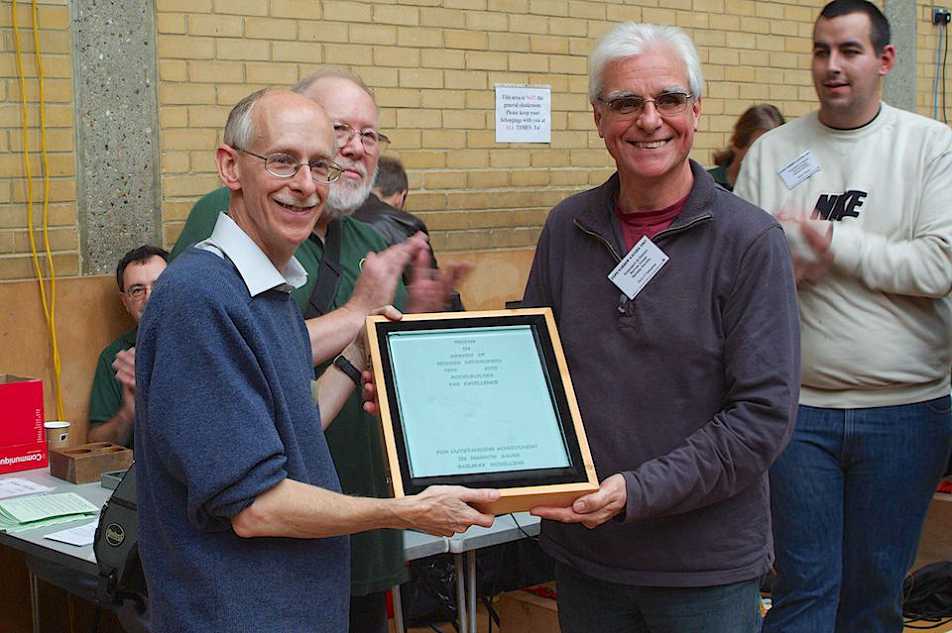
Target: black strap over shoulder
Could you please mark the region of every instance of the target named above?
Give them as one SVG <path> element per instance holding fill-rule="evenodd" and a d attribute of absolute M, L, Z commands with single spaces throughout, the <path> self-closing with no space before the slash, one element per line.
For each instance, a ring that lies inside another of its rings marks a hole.
<path fill-rule="evenodd" d="M 318 273 L 316 282 L 311 293 L 303 317 L 308 319 L 324 315 L 329 312 L 334 301 L 341 273 L 340 257 L 342 236 L 341 220 L 335 219 L 327 225 L 325 240 L 323 246 L 324 253 Z M 319 242 L 319 237 L 312 233 L 308 238 Z"/>
<path fill-rule="evenodd" d="M 139 556 L 138 543 L 138 512 L 135 465 L 134 461 L 102 509 L 96 529 L 93 547 L 99 572 L 97 593 L 100 603 L 106 605 L 120 605 L 129 598 L 135 602 L 137 611 L 141 614 L 145 611 L 148 592 Z"/>

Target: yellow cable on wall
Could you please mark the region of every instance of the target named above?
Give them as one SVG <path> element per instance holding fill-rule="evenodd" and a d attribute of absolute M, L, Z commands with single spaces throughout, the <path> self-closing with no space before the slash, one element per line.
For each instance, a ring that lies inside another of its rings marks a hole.
<path fill-rule="evenodd" d="M 48 208 L 50 182 L 47 150 L 44 78 L 39 35 L 37 0 L 31 2 L 32 31 L 37 75 L 41 165 L 43 182 L 43 197 L 42 224 L 44 249 L 49 275 L 49 300 L 37 250 L 34 229 L 32 172 L 29 153 L 29 140 L 28 113 L 22 55 L 17 14 L 17 0 L 12 0 L 11 7 L 17 74 L 21 103 L 22 150 L 25 180 L 28 232 L 34 272 L 38 282 L 42 307 L 50 339 L 51 353 L 53 365 L 55 402 L 58 420 L 64 418 L 61 378 L 61 364 L 56 331 L 55 311 L 56 299 L 56 276 L 48 232 L 49 223 Z"/>

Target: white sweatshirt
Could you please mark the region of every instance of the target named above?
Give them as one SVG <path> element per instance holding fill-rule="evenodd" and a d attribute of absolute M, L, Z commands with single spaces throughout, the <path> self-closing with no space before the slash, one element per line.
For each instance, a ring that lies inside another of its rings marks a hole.
<path fill-rule="evenodd" d="M 913 403 L 949 394 L 952 356 L 952 129 L 942 123 L 883 104 L 879 116 L 862 128 L 845 131 L 825 127 L 813 113 L 769 132 L 756 141 L 744 160 L 734 193 L 774 214 L 812 212 L 815 220 L 834 222 L 831 250 L 834 256 L 832 271 L 815 283 L 802 283 L 799 289 L 803 373 L 800 403 L 807 405 L 834 408 L 856 408 Z M 802 235 L 788 230 L 788 243 L 797 251 L 803 248 Z"/>

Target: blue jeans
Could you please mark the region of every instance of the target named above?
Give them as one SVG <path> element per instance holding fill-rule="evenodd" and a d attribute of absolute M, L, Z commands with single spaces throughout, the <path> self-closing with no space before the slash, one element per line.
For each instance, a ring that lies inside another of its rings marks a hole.
<path fill-rule="evenodd" d="M 902 580 L 914 560 L 927 508 L 949 455 L 952 430 L 949 396 L 910 405 L 856 409 L 830 409 L 800 406 L 793 440 L 770 470 L 772 514 L 778 577 L 773 589 L 773 606 L 765 619 L 764 633 L 898 633 L 902 630 L 901 605 Z"/>
<path fill-rule="evenodd" d="M 613 583 L 589 577 L 562 563 L 558 563 L 556 569 L 559 620 L 562 633 L 757 633 L 761 623 L 759 607 L 759 579 L 712 587 L 684 588 L 632 586 Z"/>

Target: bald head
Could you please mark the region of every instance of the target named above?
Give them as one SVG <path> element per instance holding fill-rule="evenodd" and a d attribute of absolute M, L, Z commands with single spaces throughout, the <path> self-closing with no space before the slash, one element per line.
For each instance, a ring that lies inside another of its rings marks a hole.
<path fill-rule="evenodd" d="M 307 110 L 311 110 L 315 106 L 323 112 L 322 108 L 312 100 L 288 90 L 271 88 L 266 88 L 254 92 L 245 97 L 234 106 L 230 112 L 224 129 L 223 140 L 225 144 L 238 149 L 247 149 L 251 144 L 256 133 L 257 113 L 265 102 L 269 102 L 266 107 L 270 107 L 270 102 L 281 103 L 300 104 Z"/>
<path fill-rule="evenodd" d="M 333 128 L 329 118 L 323 107 L 314 100 L 288 90 L 274 89 L 264 91 L 250 109 L 249 113 L 252 121 L 249 146 L 253 146 L 290 132 L 294 126 L 307 124 L 311 126 L 308 130 L 293 130 L 305 136 L 313 135 L 316 140 L 326 145 L 328 149 L 333 150 L 334 146 Z"/>
<path fill-rule="evenodd" d="M 365 123 L 362 127 L 372 127 L 376 128 L 379 116 L 375 101 L 371 93 L 361 85 L 351 79 L 344 77 L 329 75 L 314 80 L 301 94 L 316 101 L 324 107 L 331 119 L 345 121 L 349 118 L 358 118 Z"/>
<path fill-rule="evenodd" d="M 370 96 L 372 101 L 375 101 L 372 89 L 366 84 L 360 76 L 344 67 L 333 65 L 324 65 L 302 79 L 290 89 L 294 92 L 314 97 L 310 93 L 313 85 L 328 79 L 343 80 L 355 85 L 368 95 Z"/>

